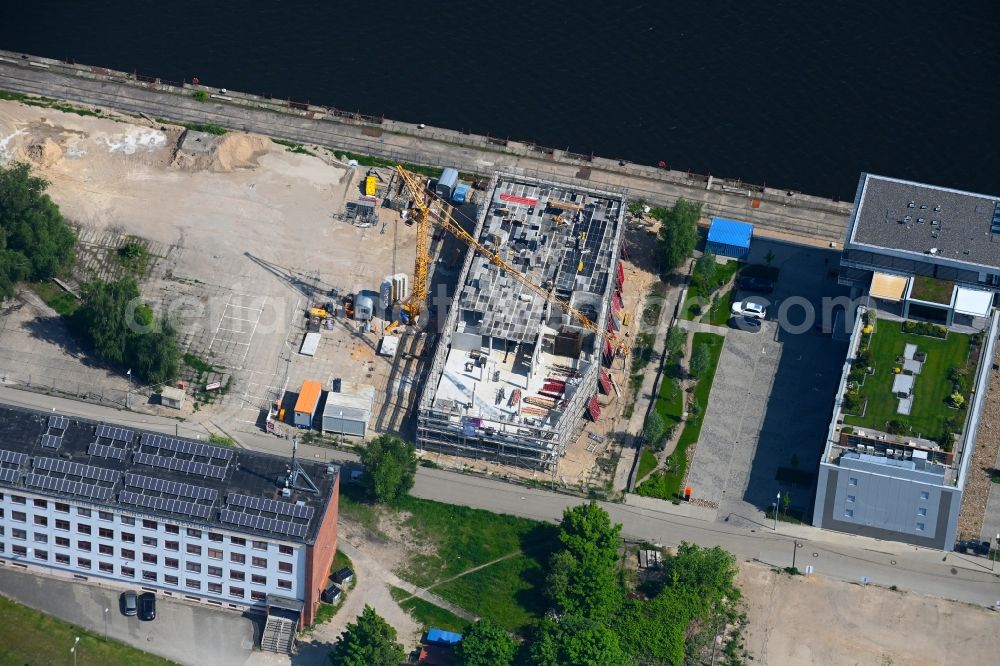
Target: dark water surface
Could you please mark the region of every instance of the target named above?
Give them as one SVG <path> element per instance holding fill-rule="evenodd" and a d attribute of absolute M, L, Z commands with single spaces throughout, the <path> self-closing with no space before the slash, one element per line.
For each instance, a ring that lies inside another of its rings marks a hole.
<path fill-rule="evenodd" d="M 33 0 L 7 4 L 0 30 L 2 48 L 180 80 L 197 76 L 206 84 L 335 106 L 398 119 L 531 141 L 541 144 L 650 164 L 665 160 L 670 167 L 851 199 L 862 169 L 988 193 L 1000 193 L 1000 4 L 992 0 L 962 2 L 850 0 L 823 3 L 783 0 L 764 2 L 663 1 L 481 2 L 383 0 L 379 3 L 330 1 L 96 0 L 85 2 Z"/>

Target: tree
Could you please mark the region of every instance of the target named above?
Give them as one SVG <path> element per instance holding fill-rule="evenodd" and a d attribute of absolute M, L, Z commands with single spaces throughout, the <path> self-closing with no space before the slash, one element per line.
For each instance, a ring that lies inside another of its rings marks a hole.
<path fill-rule="evenodd" d="M 396 630 L 392 627 L 369 606 L 367 604 L 355 623 L 349 623 L 329 655 L 332 666 L 397 666 L 406 656 L 403 646 L 396 642 Z"/>
<path fill-rule="evenodd" d="M 361 480 L 370 497 L 381 503 L 398 504 L 407 494 L 413 485 L 417 462 L 414 444 L 390 435 L 381 435 L 368 443 L 360 452 L 361 461 L 366 471 Z"/>
<path fill-rule="evenodd" d="M 620 600 L 621 592 L 617 577 L 618 549 L 621 526 L 612 524 L 608 514 L 594 502 L 565 509 L 558 537 L 561 547 L 553 554 L 547 579 L 546 590 L 558 613 L 577 614 L 590 619 L 603 620 Z"/>
<path fill-rule="evenodd" d="M 693 350 L 689 365 L 689 370 L 691 375 L 697 379 L 700 379 L 708 369 L 711 362 L 711 350 L 707 344 L 701 344 Z"/>
<path fill-rule="evenodd" d="M 517 649 L 517 644 L 503 628 L 488 619 L 482 619 L 471 626 L 455 649 L 456 663 L 460 666 L 512 666 Z"/>
<path fill-rule="evenodd" d="M 15 283 L 27 279 L 39 281 L 48 279 L 71 268 L 74 258 L 75 234 L 65 222 L 57 206 L 45 193 L 48 184 L 44 179 L 31 176 L 29 164 L 16 163 L 8 168 L 0 168 L 0 297 L 10 297 Z"/>
<path fill-rule="evenodd" d="M 672 208 L 668 209 L 657 208 L 654 212 L 661 222 L 659 233 L 660 248 L 664 269 L 668 272 L 675 270 L 691 255 L 697 242 L 697 223 L 701 215 L 701 205 L 689 202 L 679 198 Z"/>
<path fill-rule="evenodd" d="M 678 326 L 674 326 L 669 329 L 666 339 L 666 351 L 668 357 L 675 355 L 684 350 L 687 340 L 687 332 Z"/>
<path fill-rule="evenodd" d="M 531 652 L 531 663 L 536 666 L 563 666 L 569 664 L 576 666 L 623 666 L 630 662 L 620 645 L 618 638 L 612 630 L 600 622 L 588 619 L 578 615 L 568 615 L 560 618 L 559 622 L 549 619 L 543 620 L 539 627 Z"/>
<path fill-rule="evenodd" d="M 663 438 L 666 432 L 666 428 L 665 423 L 661 415 L 654 409 L 648 414 L 644 424 L 643 433 L 646 440 L 650 445 L 655 447 Z"/>
<path fill-rule="evenodd" d="M 695 278 L 701 286 L 703 294 L 707 295 L 711 291 L 712 285 L 717 269 L 717 265 L 714 254 L 707 250 L 700 256 L 695 263 L 693 274 Z"/>

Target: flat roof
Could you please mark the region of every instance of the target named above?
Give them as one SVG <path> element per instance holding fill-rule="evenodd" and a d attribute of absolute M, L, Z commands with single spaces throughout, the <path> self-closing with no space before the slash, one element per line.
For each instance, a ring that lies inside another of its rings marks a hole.
<path fill-rule="evenodd" d="M 317 404 L 322 392 L 322 385 L 319 381 L 305 380 L 301 387 L 294 407 L 294 411 L 300 413 L 312 413 Z"/>
<path fill-rule="evenodd" d="M 865 173 L 861 177 L 858 196 L 848 234 L 848 244 L 893 250 L 928 258 L 936 257 L 962 263 L 1000 270 L 1000 197 L 979 194 Z"/>
<path fill-rule="evenodd" d="M 278 479 L 288 474 L 290 458 L 213 445 L 204 442 L 7 405 L 0 405 L 0 486 L 164 519 L 253 535 L 259 534 L 278 541 L 313 543 L 337 475 L 328 473 L 326 465 L 300 460 L 299 465 L 319 490 L 318 494 L 295 488 L 287 499 L 281 495 Z"/>
<path fill-rule="evenodd" d="M 753 225 L 749 223 L 735 220 L 712 217 L 707 239 L 709 242 L 720 243 L 749 249 L 753 233 Z"/>

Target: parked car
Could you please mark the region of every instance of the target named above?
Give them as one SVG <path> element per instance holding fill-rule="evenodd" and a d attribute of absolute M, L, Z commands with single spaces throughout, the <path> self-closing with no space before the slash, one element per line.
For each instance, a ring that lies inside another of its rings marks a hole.
<path fill-rule="evenodd" d="M 138 611 L 138 594 L 134 591 L 130 590 L 123 593 L 120 598 L 121 611 L 124 616 L 136 616 Z"/>
<path fill-rule="evenodd" d="M 155 593 L 149 592 L 145 592 L 139 596 L 139 607 L 138 616 L 140 620 L 147 621 L 153 621 L 156 617 L 156 600 Z"/>
<path fill-rule="evenodd" d="M 340 587 L 334 583 L 330 583 L 328 587 L 322 592 L 321 597 L 322 601 L 331 604 L 337 603 L 341 597 L 342 591 Z"/>
<path fill-rule="evenodd" d="M 734 303 L 731 308 L 731 313 L 736 316 L 747 316 L 760 318 L 764 318 L 766 314 L 766 305 L 747 299 Z"/>
<path fill-rule="evenodd" d="M 762 327 L 761 319 L 747 315 L 742 316 L 733 317 L 731 321 L 731 327 L 748 332 L 756 333 L 760 331 Z"/>
<path fill-rule="evenodd" d="M 333 573 L 331 577 L 334 582 L 340 585 L 343 585 L 353 580 L 354 576 L 354 572 L 348 567 L 345 567 Z"/>
<path fill-rule="evenodd" d="M 759 277 L 752 277 L 748 276 L 740 278 L 738 285 L 739 289 L 750 292 L 761 293 L 771 293 L 774 289 L 774 282 L 770 279 Z"/>

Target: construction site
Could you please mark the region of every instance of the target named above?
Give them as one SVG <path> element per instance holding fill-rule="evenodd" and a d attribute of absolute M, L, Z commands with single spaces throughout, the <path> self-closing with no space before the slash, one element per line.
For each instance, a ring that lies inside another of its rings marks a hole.
<path fill-rule="evenodd" d="M 613 384 L 605 368 L 628 350 L 620 335 L 624 270 L 620 260 L 626 201 L 621 195 L 539 181 L 500 173 L 492 179 L 472 237 L 484 251 L 468 253 L 462 268 L 455 301 L 448 312 L 417 409 L 418 448 L 555 474 L 568 444 L 579 438 L 587 418 L 595 422 L 602 416 L 598 392 L 611 393 Z"/>

